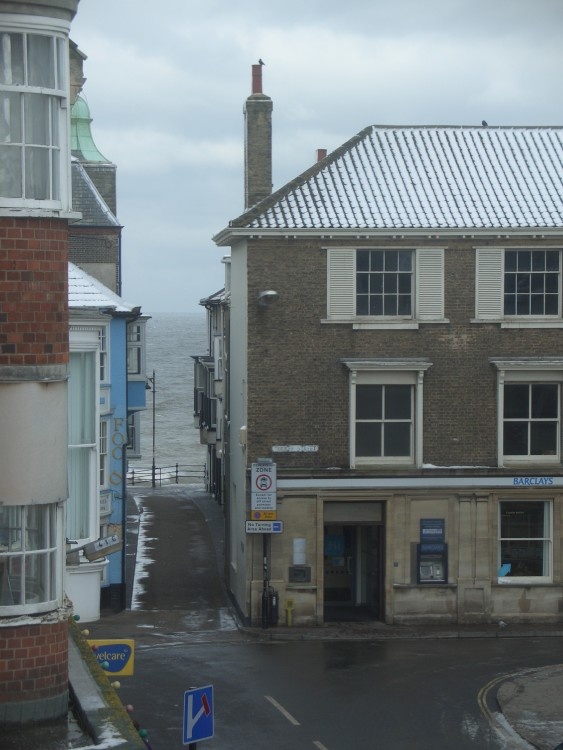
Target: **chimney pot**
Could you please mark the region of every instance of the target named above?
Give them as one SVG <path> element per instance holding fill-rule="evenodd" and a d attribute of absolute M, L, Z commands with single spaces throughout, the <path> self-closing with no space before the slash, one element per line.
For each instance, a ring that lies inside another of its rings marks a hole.
<path fill-rule="evenodd" d="M 252 64 L 252 94 L 263 94 L 262 83 L 262 65 L 258 64 Z"/>

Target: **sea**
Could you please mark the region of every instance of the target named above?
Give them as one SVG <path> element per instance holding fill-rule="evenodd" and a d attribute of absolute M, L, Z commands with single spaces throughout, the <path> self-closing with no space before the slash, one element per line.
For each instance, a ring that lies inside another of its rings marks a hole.
<path fill-rule="evenodd" d="M 194 369 L 193 355 L 202 355 L 208 352 L 205 311 L 198 313 L 153 313 L 146 325 L 146 379 L 152 379 L 154 370 L 154 422 L 155 466 L 160 467 L 170 467 L 176 464 L 191 466 L 205 466 L 206 447 L 199 443 L 199 430 L 194 427 L 193 407 Z M 147 407 L 141 414 L 141 459 L 130 462 L 130 468 L 152 466 L 153 426 L 153 391 L 146 389 Z"/>

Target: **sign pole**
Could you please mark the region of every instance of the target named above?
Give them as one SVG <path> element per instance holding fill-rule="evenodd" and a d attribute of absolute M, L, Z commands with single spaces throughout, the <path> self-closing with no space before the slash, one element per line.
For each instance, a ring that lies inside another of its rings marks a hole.
<path fill-rule="evenodd" d="M 262 626 L 265 630 L 268 626 L 268 605 L 269 601 L 268 592 L 268 535 L 263 533 L 263 583 L 262 606 Z"/>

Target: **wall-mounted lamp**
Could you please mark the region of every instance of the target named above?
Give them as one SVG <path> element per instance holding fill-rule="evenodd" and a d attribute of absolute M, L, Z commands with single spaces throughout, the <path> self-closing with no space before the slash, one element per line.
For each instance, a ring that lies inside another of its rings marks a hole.
<path fill-rule="evenodd" d="M 258 292 L 258 300 L 259 306 L 264 307 L 269 307 L 277 301 L 278 297 L 278 293 L 273 290 L 266 290 Z"/>

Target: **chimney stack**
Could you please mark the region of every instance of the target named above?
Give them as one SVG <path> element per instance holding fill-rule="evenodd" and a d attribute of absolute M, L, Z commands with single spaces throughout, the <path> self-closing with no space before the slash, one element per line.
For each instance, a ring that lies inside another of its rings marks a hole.
<path fill-rule="evenodd" d="M 319 162 L 327 156 L 327 149 L 317 149 L 317 156 L 316 161 Z"/>
<path fill-rule="evenodd" d="M 252 65 L 252 92 L 246 101 L 244 110 L 245 120 L 245 209 L 248 209 L 271 194 L 272 190 L 272 116 L 273 104 L 270 98 L 262 93 L 262 64 Z"/>

